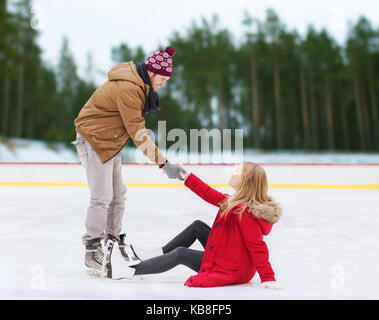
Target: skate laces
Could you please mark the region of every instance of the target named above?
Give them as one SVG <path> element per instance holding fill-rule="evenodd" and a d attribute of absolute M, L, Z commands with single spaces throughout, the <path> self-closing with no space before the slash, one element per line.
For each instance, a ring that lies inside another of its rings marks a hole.
<path fill-rule="evenodd" d="M 101 245 L 94 250 L 94 257 L 95 261 L 101 265 L 103 265 L 103 264 L 104 260 L 106 264 L 110 262 L 110 256 L 111 250 L 113 246 L 113 241 L 108 239 L 105 245 L 103 239 L 101 242 Z M 104 255 L 105 256 L 105 260 L 104 259 Z"/>
<path fill-rule="evenodd" d="M 135 253 L 133 248 L 131 244 L 126 242 L 126 238 L 125 234 L 123 234 L 120 236 L 119 249 L 122 255 L 126 260 L 131 261 L 137 261 L 139 260 Z"/>
<path fill-rule="evenodd" d="M 103 257 L 102 260 L 101 279 L 102 279 L 106 276 L 106 272 L 107 266 L 110 262 L 110 259 L 113 246 L 113 240 L 109 239 L 108 239 L 104 246 L 105 239 L 102 244 L 102 246 Z M 105 254 L 105 259 L 104 257 Z"/>

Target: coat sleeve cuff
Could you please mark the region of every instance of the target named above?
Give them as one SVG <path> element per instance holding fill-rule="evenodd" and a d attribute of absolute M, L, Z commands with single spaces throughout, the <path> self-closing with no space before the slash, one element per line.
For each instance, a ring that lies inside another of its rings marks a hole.
<path fill-rule="evenodd" d="M 159 169 L 162 169 L 168 161 L 167 159 L 163 164 L 159 165 Z"/>
<path fill-rule="evenodd" d="M 189 187 L 193 185 L 193 180 L 195 175 L 192 173 L 190 173 L 186 179 L 184 183 L 185 185 L 185 186 Z"/>

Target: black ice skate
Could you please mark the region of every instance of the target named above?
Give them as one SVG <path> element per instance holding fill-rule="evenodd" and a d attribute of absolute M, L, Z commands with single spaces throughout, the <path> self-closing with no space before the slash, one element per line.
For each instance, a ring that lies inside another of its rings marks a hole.
<path fill-rule="evenodd" d="M 88 268 L 88 274 L 102 278 L 106 277 L 111 278 L 112 276 L 112 271 L 110 261 L 110 259 L 113 247 L 113 241 L 107 235 L 105 239 L 97 238 L 91 240 L 87 243 L 86 247 L 85 260 L 85 264 Z"/>
<path fill-rule="evenodd" d="M 126 235 L 125 233 L 120 235 L 120 240 L 118 243 L 119 250 L 122 256 L 126 262 L 128 266 L 131 266 L 139 264 L 141 262 L 139 258 L 136 254 L 134 250 L 132 245 L 127 243 L 126 240 Z"/>

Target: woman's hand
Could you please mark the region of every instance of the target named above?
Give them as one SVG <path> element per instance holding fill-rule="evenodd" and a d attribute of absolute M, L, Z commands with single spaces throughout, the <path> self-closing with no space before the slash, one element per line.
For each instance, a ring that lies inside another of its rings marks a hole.
<path fill-rule="evenodd" d="M 275 281 L 268 281 L 261 284 L 262 289 L 263 288 L 266 289 L 277 290 L 284 289 L 284 287 L 279 284 Z"/>

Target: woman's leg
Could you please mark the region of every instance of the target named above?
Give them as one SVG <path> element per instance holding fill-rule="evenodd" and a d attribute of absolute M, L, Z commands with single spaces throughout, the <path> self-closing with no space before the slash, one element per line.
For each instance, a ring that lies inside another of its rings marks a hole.
<path fill-rule="evenodd" d="M 189 226 L 168 243 L 162 248 L 163 253 L 168 253 L 174 250 L 179 247 L 183 247 L 188 248 L 198 239 L 205 249 L 206 244 L 211 228 L 206 224 L 200 220 L 196 220 Z"/>
<path fill-rule="evenodd" d="M 169 270 L 175 267 L 180 264 L 184 265 L 190 268 L 196 272 L 198 272 L 200 268 L 204 252 L 205 251 L 194 250 L 183 247 L 178 247 L 171 252 L 146 260 L 142 261 L 137 265 L 131 267 L 136 269 L 135 275 L 152 274 L 161 273 Z"/>

